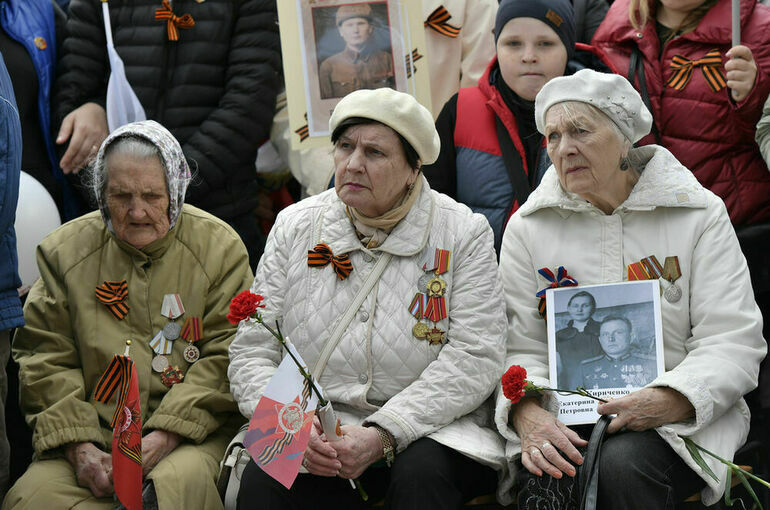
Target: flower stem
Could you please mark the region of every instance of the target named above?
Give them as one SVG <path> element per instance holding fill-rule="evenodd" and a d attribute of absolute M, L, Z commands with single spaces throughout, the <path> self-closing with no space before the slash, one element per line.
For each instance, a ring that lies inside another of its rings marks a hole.
<path fill-rule="evenodd" d="M 308 382 L 312 390 L 318 398 L 319 404 L 318 402 L 319 407 L 323 407 L 327 405 L 328 402 L 323 397 L 313 381 L 312 375 L 307 371 L 305 369 L 289 348 L 281 333 L 277 321 L 276 324 L 276 331 L 263 321 L 261 316 L 258 313 L 256 317 L 257 322 L 267 329 L 281 344 L 285 349 L 298 368 L 300 373 Z"/>
<path fill-rule="evenodd" d="M 683 438 L 683 440 L 688 442 L 697 449 L 721 462 L 734 471 L 740 471 L 740 472 L 768 488 L 770 488 L 770 483 L 762 479 L 747 471 L 738 465 L 719 456 L 694 442 L 689 438 Z"/>

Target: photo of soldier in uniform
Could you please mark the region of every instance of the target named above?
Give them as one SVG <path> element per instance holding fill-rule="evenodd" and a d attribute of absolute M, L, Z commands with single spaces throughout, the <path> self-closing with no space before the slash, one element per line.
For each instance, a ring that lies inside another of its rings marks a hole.
<path fill-rule="evenodd" d="M 592 318 L 596 308 L 596 301 L 592 294 L 586 291 L 580 291 L 571 296 L 566 307 L 570 317 L 568 325 L 556 332 L 556 349 L 559 354 L 558 388 L 573 389 L 582 384 L 582 373 L 577 369 L 582 360 L 595 357 L 602 353 L 602 349 L 599 343 L 599 330 L 600 324 Z"/>
<path fill-rule="evenodd" d="M 633 330 L 632 323 L 625 316 L 607 316 L 601 323 L 598 338 L 601 345 L 602 354 L 584 360 L 580 363 L 582 386 L 588 390 L 610 388 L 636 388 L 643 387 L 654 379 L 657 374 L 657 369 L 654 356 L 634 350 L 631 342 Z"/>
<path fill-rule="evenodd" d="M 340 98 L 358 89 L 373 89 L 383 87 L 395 87 L 395 78 L 392 51 L 388 35 L 387 5 L 384 1 L 343 5 L 336 7 L 315 8 L 313 12 L 316 35 L 317 62 L 320 62 L 318 76 L 321 99 Z M 330 20 L 333 11 L 334 27 L 328 27 Z M 378 27 L 380 33 L 375 33 Z"/>
<path fill-rule="evenodd" d="M 572 391 L 582 387 L 595 396 L 606 399 L 622 396 L 647 385 L 664 372 L 660 287 L 658 280 L 646 280 L 550 289 L 546 291 L 547 329 L 549 348 L 549 377 L 551 387 Z M 555 393 L 559 406 L 559 418 L 567 424 L 594 423 L 598 417 L 595 411 L 597 402 L 582 396 Z"/>

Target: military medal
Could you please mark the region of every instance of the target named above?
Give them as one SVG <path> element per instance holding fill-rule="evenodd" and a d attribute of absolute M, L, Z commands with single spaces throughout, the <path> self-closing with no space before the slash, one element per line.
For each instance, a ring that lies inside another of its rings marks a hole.
<path fill-rule="evenodd" d="M 421 276 L 420 277 L 418 281 L 418 289 L 423 290 L 427 289 L 428 287 L 429 282 L 431 281 L 431 277 L 430 273 L 426 273 Z"/>
<path fill-rule="evenodd" d="M 169 362 L 167 357 L 163 355 L 156 355 L 151 362 L 151 366 L 153 370 L 158 373 L 162 373 L 169 365 Z"/>
<path fill-rule="evenodd" d="M 418 339 L 425 339 L 428 330 L 428 326 L 420 320 L 424 317 L 424 313 L 426 301 L 426 294 L 419 292 L 415 294 L 415 295 L 410 305 L 409 310 L 412 315 L 417 318 L 418 322 L 413 326 L 412 330 L 413 336 Z"/>
<path fill-rule="evenodd" d="M 438 328 L 434 327 L 434 328 L 430 330 L 426 333 L 426 337 L 428 341 L 431 345 L 438 345 L 444 343 L 446 337 L 446 333 L 442 330 Z"/>
<path fill-rule="evenodd" d="M 446 282 L 442 279 L 437 276 L 428 282 L 427 287 L 429 297 L 441 297 L 444 295 L 446 288 Z"/>
<path fill-rule="evenodd" d="M 161 310 L 161 314 L 171 320 L 164 326 L 163 331 L 164 336 L 169 340 L 175 340 L 179 337 L 181 330 L 181 326 L 174 321 L 179 317 L 184 314 L 185 311 L 179 294 L 164 294 Z"/>
<path fill-rule="evenodd" d="M 163 371 L 161 375 L 161 380 L 164 385 L 170 388 L 174 385 L 182 382 L 184 378 L 184 375 L 178 366 L 167 366 Z"/>
<path fill-rule="evenodd" d="M 202 335 L 201 321 L 199 317 L 188 317 L 181 329 L 181 337 L 187 341 L 188 341 L 188 346 L 184 349 L 183 353 L 185 360 L 189 363 L 195 363 L 200 357 L 200 351 L 193 343 L 199 341 Z"/>
<path fill-rule="evenodd" d="M 682 298 L 682 289 L 674 282 L 682 276 L 681 270 L 677 256 L 666 257 L 664 264 L 662 276 L 671 284 L 664 292 L 664 298 L 671 303 L 676 303 Z"/>

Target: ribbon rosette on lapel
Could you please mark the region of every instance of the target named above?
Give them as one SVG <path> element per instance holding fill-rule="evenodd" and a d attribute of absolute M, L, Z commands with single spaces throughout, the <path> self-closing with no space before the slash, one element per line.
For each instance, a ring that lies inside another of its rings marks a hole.
<path fill-rule="evenodd" d="M 126 316 L 130 308 L 125 301 L 128 297 L 127 284 L 126 280 L 120 281 L 106 281 L 101 285 L 96 287 L 95 293 L 100 302 L 107 306 L 110 311 L 116 319 L 121 320 Z"/>
<path fill-rule="evenodd" d="M 458 37 L 461 29 L 448 23 L 448 20 L 451 19 L 451 15 L 443 5 L 441 5 L 432 12 L 424 23 L 424 26 L 430 28 L 443 35 L 453 38 Z"/>
<path fill-rule="evenodd" d="M 155 10 L 155 20 L 163 20 L 167 21 L 167 29 L 168 39 L 171 41 L 178 41 L 179 37 L 178 29 L 188 29 L 194 27 L 195 23 L 193 17 L 189 14 L 185 14 L 181 16 L 175 15 L 168 0 L 163 0 L 162 3 L 163 7 Z"/>
<path fill-rule="evenodd" d="M 700 59 L 691 60 L 681 55 L 674 55 L 670 65 L 674 72 L 667 82 L 667 85 L 677 90 L 682 90 L 687 84 L 691 78 L 692 72 L 695 67 L 700 67 L 706 81 L 713 92 L 717 92 L 726 87 L 726 80 L 721 70 L 722 62 L 721 56 L 718 49 L 713 49 Z"/>
<path fill-rule="evenodd" d="M 536 297 L 540 298 L 538 309 L 540 314 L 544 319 L 546 316 L 546 305 L 545 296 L 548 289 L 554 288 L 578 286 L 578 282 L 572 277 L 568 273 L 564 266 L 559 266 L 556 275 L 548 268 L 546 267 L 538 269 L 538 273 L 551 283 L 546 287 L 537 292 Z"/>
<path fill-rule="evenodd" d="M 348 254 L 338 256 L 334 256 L 329 246 L 324 243 L 318 243 L 313 250 L 308 250 L 308 267 L 321 268 L 331 263 L 335 272 L 340 280 L 345 280 L 353 269 L 353 267 Z"/>

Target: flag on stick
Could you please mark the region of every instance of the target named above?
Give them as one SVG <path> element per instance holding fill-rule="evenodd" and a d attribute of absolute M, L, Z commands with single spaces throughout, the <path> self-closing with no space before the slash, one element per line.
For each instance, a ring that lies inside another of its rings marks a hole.
<path fill-rule="evenodd" d="M 126 355 L 115 355 L 97 384 L 94 396 L 96 400 L 105 404 L 109 402 L 113 395 L 116 395 L 116 407 L 111 423 L 113 430 L 112 453 L 113 483 L 116 496 L 127 510 L 142 510 L 142 466 L 140 401 L 137 375 L 133 361 Z"/>
<path fill-rule="evenodd" d="M 315 393 L 311 391 L 309 382 L 300 373 L 291 356 L 286 355 L 269 382 L 250 421 L 248 430 L 244 439 L 244 444 L 256 464 L 264 471 L 287 488 L 291 487 L 298 473 L 309 438 L 318 399 Z M 304 362 L 292 344 L 287 343 L 288 348 L 304 367 Z"/>

